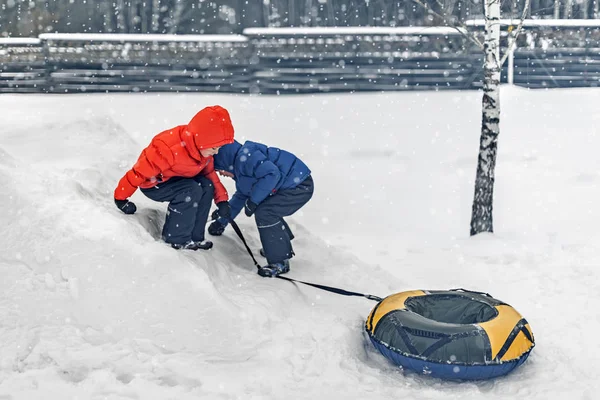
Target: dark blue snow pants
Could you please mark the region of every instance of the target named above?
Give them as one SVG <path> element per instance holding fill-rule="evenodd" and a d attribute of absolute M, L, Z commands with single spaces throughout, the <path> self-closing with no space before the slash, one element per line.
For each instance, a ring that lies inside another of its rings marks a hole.
<path fill-rule="evenodd" d="M 255 211 L 255 218 L 264 252 L 269 264 L 283 261 L 292 257 L 294 253 L 292 248 L 291 241 L 294 237 L 289 227 L 283 218 L 285 216 L 290 216 L 306 204 L 312 197 L 314 190 L 314 185 L 312 177 L 310 176 L 294 188 L 281 190 L 272 196 L 267 197 L 264 201 L 259 204 Z"/>
<path fill-rule="evenodd" d="M 165 242 L 173 244 L 184 244 L 189 241 L 203 241 L 205 237 L 205 227 L 208 217 L 214 192 L 213 183 L 207 178 L 201 175 L 189 178 L 174 177 L 151 188 L 140 190 L 150 199 L 160 202 L 169 202 L 166 218 L 163 228 L 162 235 Z"/>

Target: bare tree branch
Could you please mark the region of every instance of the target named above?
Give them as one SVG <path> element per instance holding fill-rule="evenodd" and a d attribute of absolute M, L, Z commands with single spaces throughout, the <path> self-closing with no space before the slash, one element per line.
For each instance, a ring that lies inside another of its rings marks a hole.
<path fill-rule="evenodd" d="M 521 30 L 528 11 L 530 0 L 526 0 L 523 10 L 516 32 L 509 41 L 507 46 L 507 50 L 500 62 L 499 67 L 501 67 L 504 63 L 516 44 L 516 42 Z"/>
<path fill-rule="evenodd" d="M 461 22 L 458 23 L 459 26 L 455 26 L 458 24 L 451 23 L 446 16 L 439 13 L 434 10 L 426 3 L 420 0 L 412 0 L 421 6 L 426 10 L 439 18 L 448 26 L 455 29 L 466 38 L 478 46 L 483 50 L 483 44 L 479 41 L 475 35 L 470 32 L 465 24 Z"/>

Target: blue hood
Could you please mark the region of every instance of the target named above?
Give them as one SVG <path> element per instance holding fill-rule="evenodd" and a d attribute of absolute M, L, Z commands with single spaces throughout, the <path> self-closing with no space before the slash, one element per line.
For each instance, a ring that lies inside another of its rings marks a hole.
<path fill-rule="evenodd" d="M 230 172 L 234 173 L 234 163 L 236 155 L 239 150 L 242 146 L 240 143 L 234 140 L 234 142 L 230 144 L 225 145 L 220 148 L 218 154 L 213 156 L 214 162 L 214 166 L 215 170 L 221 170 Z"/>

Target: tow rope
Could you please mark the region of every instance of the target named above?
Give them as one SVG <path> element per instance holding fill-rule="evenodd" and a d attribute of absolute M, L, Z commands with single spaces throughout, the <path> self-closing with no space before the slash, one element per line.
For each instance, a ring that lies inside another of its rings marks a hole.
<path fill-rule="evenodd" d="M 294 283 L 300 283 L 306 285 L 329 292 L 346 296 L 353 296 L 364 297 L 370 300 L 379 302 L 384 299 L 377 296 L 344 290 L 339 288 L 329 286 L 306 282 L 286 277 L 279 275 L 275 276 L 280 279 L 288 281 Z M 241 230 L 237 224 L 233 219 L 228 220 L 236 233 L 243 243 L 248 253 L 252 259 L 257 269 L 260 269 L 261 267 L 254 256 L 253 253 L 247 243 Z"/>

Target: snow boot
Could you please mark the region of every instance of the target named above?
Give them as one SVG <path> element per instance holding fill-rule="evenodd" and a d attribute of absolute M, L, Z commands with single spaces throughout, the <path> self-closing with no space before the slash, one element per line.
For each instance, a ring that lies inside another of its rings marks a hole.
<path fill-rule="evenodd" d="M 205 240 L 200 242 L 195 242 L 198 247 L 198 249 L 204 250 L 208 250 L 212 248 L 213 246 L 213 242 Z"/>
<path fill-rule="evenodd" d="M 209 241 L 195 242 L 190 240 L 184 244 L 171 244 L 171 247 L 178 250 L 182 249 L 189 250 L 193 250 L 195 251 L 199 249 L 206 250 L 210 249 L 213 247 L 213 243 Z"/>
<path fill-rule="evenodd" d="M 289 260 L 283 260 L 285 261 L 267 265 L 258 269 L 258 274 L 263 277 L 277 277 L 278 275 L 287 273 L 290 269 Z"/>

